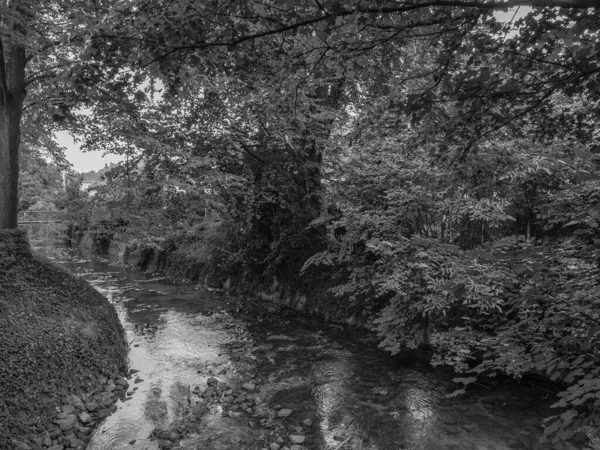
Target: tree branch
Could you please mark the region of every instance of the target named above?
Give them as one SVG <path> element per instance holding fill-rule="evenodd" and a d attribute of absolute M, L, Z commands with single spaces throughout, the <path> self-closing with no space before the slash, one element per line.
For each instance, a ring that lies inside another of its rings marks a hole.
<path fill-rule="evenodd" d="M 287 24 L 250 34 L 243 35 L 235 38 L 196 43 L 188 45 L 172 46 L 168 51 L 143 65 L 147 66 L 179 51 L 224 46 L 229 47 L 236 46 L 245 42 L 265 37 L 284 33 L 319 23 L 336 17 L 349 16 L 356 14 L 400 14 L 428 8 L 443 8 L 452 7 L 476 9 L 485 11 L 502 10 L 519 6 L 528 6 L 536 8 L 552 7 L 578 9 L 599 8 L 598 0 L 507 0 L 499 2 L 488 0 L 483 1 L 463 0 L 431 0 L 418 2 L 410 1 L 400 2 L 397 6 L 381 7 L 371 7 L 359 6 L 353 9 L 338 8 L 335 12 L 329 12 L 323 9 L 323 14 Z M 121 36 L 99 35 L 94 38 L 125 39 L 131 39 L 127 36 Z M 415 28 L 421 25 L 420 23 L 411 24 L 411 28 Z"/>
<path fill-rule="evenodd" d="M 387 13 L 404 12 L 412 10 L 433 7 L 459 7 L 492 10 L 505 9 L 520 6 L 529 6 L 534 8 L 547 7 L 553 7 L 579 9 L 599 8 L 598 0 L 507 0 L 502 2 L 486 1 L 450 0 L 432 0 L 434 1 L 416 2 L 404 2 L 401 6 L 382 8 L 364 8 L 360 12 L 373 13 Z"/>
<path fill-rule="evenodd" d="M 266 161 L 262 158 L 257 155 L 248 148 L 248 146 L 241 142 L 240 143 L 240 144 L 243 150 L 251 156 L 259 161 L 264 164 L 266 164 Z"/>

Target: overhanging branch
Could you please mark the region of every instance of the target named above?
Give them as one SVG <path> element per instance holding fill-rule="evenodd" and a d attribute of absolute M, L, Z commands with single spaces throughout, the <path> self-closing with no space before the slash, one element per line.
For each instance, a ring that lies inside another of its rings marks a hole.
<path fill-rule="evenodd" d="M 154 63 L 182 50 L 196 50 L 222 46 L 231 47 L 253 40 L 275 35 L 282 34 L 340 17 L 344 17 L 359 14 L 377 15 L 384 14 L 401 14 L 429 8 L 461 8 L 484 11 L 503 10 L 519 6 L 528 6 L 536 8 L 548 8 L 546 7 L 577 9 L 600 8 L 599 0 L 507 0 L 499 2 L 488 0 L 484 1 L 462 0 L 444 0 L 416 1 L 411 0 L 394 4 L 393 6 L 374 7 L 361 5 L 351 9 L 337 8 L 332 12 L 321 8 L 317 15 L 275 27 L 233 38 L 194 43 L 189 45 L 171 46 L 169 50 L 153 59 L 145 65 Z M 131 39 L 127 36 L 99 35 L 94 38 L 121 39 Z M 429 24 L 416 22 L 411 24 L 411 29 L 421 26 L 425 27 Z"/>

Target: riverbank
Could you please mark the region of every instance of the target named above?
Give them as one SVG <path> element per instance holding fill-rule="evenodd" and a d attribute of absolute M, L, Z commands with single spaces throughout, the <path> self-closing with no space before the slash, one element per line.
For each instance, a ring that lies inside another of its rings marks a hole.
<path fill-rule="evenodd" d="M 212 286 L 222 288 L 227 292 L 242 294 L 247 298 L 258 298 L 289 307 L 297 311 L 307 313 L 331 323 L 350 324 L 359 328 L 367 328 L 380 304 L 363 305 L 360 298 L 345 302 L 344 297 L 336 297 L 330 291 L 332 276 L 325 271 L 321 271 L 278 281 L 274 279 L 270 284 L 256 282 L 252 284 L 240 282 L 247 278 L 243 272 L 236 273 L 226 272 L 220 276 L 210 279 L 227 281 Z M 207 284 L 203 275 L 210 266 L 210 248 L 202 247 L 203 252 L 195 253 L 193 249 L 177 241 L 168 246 L 162 245 L 145 246 L 141 244 L 125 253 L 125 262 L 134 267 L 158 275 L 177 275 L 180 279 Z M 556 403 L 564 394 L 556 395 L 561 390 L 568 388 L 547 371 L 532 368 L 521 376 L 535 381 L 535 384 L 551 384 L 552 397 Z M 586 435 L 591 439 L 597 435 L 591 426 L 582 426 L 578 425 L 561 434 L 561 440 L 572 440 L 580 443 L 586 440 Z M 565 417 L 565 409 L 549 409 L 546 416 Z M 430 338 L 428 329 L 419 349 L 426 349 Z M 479 382 L 486 384 L 486 377 L 481 375 Z M 197 264 L 198 257 L 204 259 L 203 264 Z M 497 374 L 491 381 L 491 385 L 498 378 Z M 186 268 L 187 272 L 177 269 Z M 188 255 L 195 260 L 190 261 Z"/>
<path fill-rule="evenodd" d="M 93 395 L 104 391 L 116 381 L 123 384 L 120 374 L 124 374 L 127 367 L 127 348 L 122 327 L 112 305 L 87 283 L 52 264 L 35 256 L 31 252 L 26 233 L 20 230 L 0 231 L 0 430 L 0 448 L 35 449 L 50 445 L 59 448 L 67 445 L 74 448 L 84 444 L 102 409 L 109 409 L 116 396 L 91 411 L 86 403 L 94 402 Z M 61 412 L 57 415 L 58 406 Z"/>
<path fill-rule="evenodd" d="M 164 242 L 150 244 L 139 241 L 127 245 L 119 255 L 120 260 L 127 266 L 145 273 L 193 283 L 199 283 L 206 287 L 221 289 L 228 293 L 247 296 L 271 302 L 319 317 L 330 322 L 353 325 L 365 325 L 369 316 L 365 314 L 367 310 L 361 302 L 348 302 L 346 298 L 338 297 L 331 294 L 330 289 L 333 285 L 331 274 L 324 271 L 311 270 L 303 276 L 296 273 L 283 274 L 279 279 L 274 276 L 269 281 L 259 279 L 240 266 L 235 266 L 226 263 L 222 248 L 205 238 L 189 239 L 172 237 Z M 93 251 L 95 248 L 82 240 L 83 248 Z M 123 244 L 116 240 L 111 246 L 118 247 Z"/>
<path fill-rule="evenodd" d="M 330 324 L 311 316 L 267 302 L 262 302 L 164 278 L 149 277 L 110 262 L 110 258 L 88 258 L 76 252 L 56 251 L 47 255 L 110 298 L 118 312 L 131 344 L 130 355 L 131 366 L 139 370 L 132 384 L 138 390 L 107 419 L 93 435 L 89 450 L 145 450 L 155 448 L 190 450 L 289 449 L 334 449 L 345 443 L 342 448 L 392 450 L 403 447 L 432 450 L 465 449 L 490 450 L 531 449 L 541 450 L 582 449 L 581 445 L 539 443 L 542 434 L 541 419 L 552 413 L 550 393 L 524 384 L 502 383 L 492 386 L 474 386 L 465 396 L 445 398 L 454 388 L 452 381 L 454 374 L 444 369 L 432 368 L 426 360 L 419 361 L 411 354 L 391 356 L 378 349 L 373 335 L 355 328 Z"/>

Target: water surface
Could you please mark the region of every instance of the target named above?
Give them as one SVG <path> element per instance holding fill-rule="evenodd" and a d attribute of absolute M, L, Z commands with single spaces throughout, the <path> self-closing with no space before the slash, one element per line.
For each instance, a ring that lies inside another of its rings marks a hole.
<path fill-rule="evenodd" d="M 158 449 L 157 443 L 148 439 L 153 431 L 166 430 L 183 414 L 189 413 L 189 401 L 202 401 L 189 393 L 197 386 L 204 390 L 208 378 L 213 376 L 234 386 L 251 380 L 259 388 L 256 410 L 265 414 L 245 414 L 240 417 L 224 417 L 223 405 L 211 402 L 195 428 L 180 444 L 185 449 L 229 450 L 266 448 L 271 441 L 288 446 L 289 434 L 300 433 L 306 437 L 303 447 L 317 449 L 412 450 L 484 450 L 577 448 L 570 444 L 552 445 L 540 443 L 542 418 L 550 414 L 551 395 L 538 388 L 513 384 L 477 389 L 462 397 L 450 399 L 445 396 L 455 389 L 450 372 L 432 369 L 427 363 L 416 358 L 392 357 L 379 350 L 370 334 L 331 325 L 266 304 L 253 306 L 243 298 L 232 297 L 197 285 L 183 284 L 126 270 L 113 262 L 65 251 L 45 251 L 46 256 L 90 283 L 113 303 L 124 326 L 130 346 L 130 367 L 140 371 L 129 380 L 135 393 L 95 430 L 89 450 Z M 293 414 L 267 426 L 264 417 L 279 408 L 290 408 Z"/>

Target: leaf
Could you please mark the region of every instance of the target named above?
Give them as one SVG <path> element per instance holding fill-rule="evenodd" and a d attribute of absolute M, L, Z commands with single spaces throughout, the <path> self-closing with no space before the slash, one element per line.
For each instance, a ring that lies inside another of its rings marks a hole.
<path fill-rule="evenodd" d="M 466 390 L 464 389 L 458 389 L 449 394 L 446 395 L 447 398 L 453 398 L 466 393 Z"/>
<path fill-rule="evenodd" d="M 456 383 L 461 383 L 465 385 L 465 386 L 474 382 L 477 381 L 477 377 L 471 377 L 467 378 L 454 378 L 452 381 Z"/>
<path fill-rule="evenodd" d="M 577 411 L 572 409 L 564 412 L 560 416 L 563 422 L 563 425 L 566 425 L 572 422 L 573 419 L 577 416 L 578 416 L 578 412 Z"/>
<path fill-rule="evenodd" d="M 458 299 L 462 298 L 466 292 L 466 288 L 465 284 L 461 283 L 457 284 L 456 284 L 451 287 L 450 292 Z"/>

